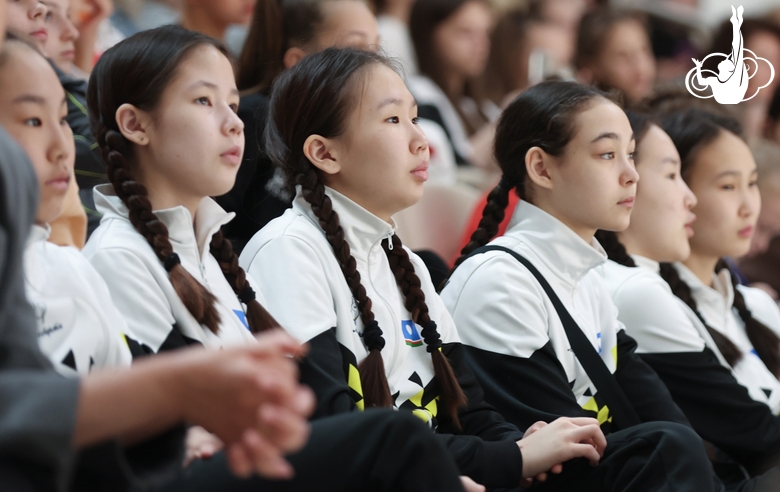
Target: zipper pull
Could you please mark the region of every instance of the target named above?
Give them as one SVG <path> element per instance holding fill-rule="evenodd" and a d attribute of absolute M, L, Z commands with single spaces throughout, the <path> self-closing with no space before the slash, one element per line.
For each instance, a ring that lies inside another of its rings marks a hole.
<path fill-rule="evenodd" d="M 388 235 L 387 239 L 388 241 L 388 250 L 392 251 L 393 249 L 393 242 L 392 240 L 393 234 L 392 230 Z"/>

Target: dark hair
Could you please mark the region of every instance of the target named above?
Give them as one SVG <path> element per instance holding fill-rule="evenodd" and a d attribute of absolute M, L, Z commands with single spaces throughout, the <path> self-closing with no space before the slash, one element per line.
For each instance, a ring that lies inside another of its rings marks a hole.
<path fill-rule="evenodd" d="M 542 21 L 530 18 L 523 8 L 516 8 L 501 15 L 491 35 L 491 48 L 486 70 L 483 76 L 486 93 L 494 103 L 501 104 L 507 95 L 522 87 L 517 85 L 520 78 L 525 76 L 527 81 L 527 63 L 520 58 L 527 44 L 526 39 L 533 23 Z"/>
<path fill-rule="evenodd" d="M 691 169 L 700 150 L 713 141 L 725 130 L 739 136 L 741 131 L 739 123 L 732 118 L 695 108 L 689 108 L 682 111 L 661 116 L 660 126 L 673 140 L 681 157 L 681 173 L 684 179 L 689 179 Z M 747 335 L 766 367 L 776 376 L 780 376 L 780 338 L 771 330 L 753 317 L 745 302 L 743 295 L 737 288 L 738 282 L 737 275 L 731 275 L 734 293 L 733 307 L 736 308 L 745 325 Z M 738 347 L 726 336 L 709 326 L 699 311 L 689 285 L 682 280 L 676 268 L 670 263 L 660 263 L 660 275 L 669 285 L 673 293 L 691 308 L 704 325 L 726 361 L 733 367 L 744 355 Z M 606 251 L 610 259 L 626 266 L 635 266 L 633 259 L 629 256 L 614 232 L 599 231 L 596 236 Z M 716 273 L 729 266 L 724 260 L 720 260 L 715 269 Z"/>
<path fill-rule="evenodd" d="M 293 68 L 283 73 L 274 86 L 270 102 L 269 121 L 266 131 L 266 146 L 269 156 L 283 171 L 287 181 L 301 186 L 302 197 L 310 204 L 332 249 L 359 310 L 364 327 L 363 340 L 370 354 L 358 365 L 366 406 L 392 406 L 392 400 L 381 354 L 385 343 L 380 327 L 374 317 L 371 300 L 367 295 L 344 232 L 317 169 L 303 154 L 304 142 L 309 136 L 315 134 L 328 138 L 338 137 L 346 131 L 346 120 L 351 110 L 358 105 L 357 95 L 370 67 L 379 65 L 392 66 L 383 56 L 369 52 L 352 49 L 329 48 L 305 58 Z M 406 250 L 397 236 L 383 240 L 382 244 L 395 278 L 404 296 L 404 305 L 412 314 L 413 321 L 422 326 L 422 335 L 432 358 L 436 380 L 441 390 L 441 401 L 455 426 L 459 427 L 458 408 L 466 404 L 465 397 L 446 358 L 440 350 L 441 342 L 435 324 L 430 318 L 421 284 Z"/>
<path fill-rule="evenodd" d="M 617 9 L 613 7 L 603 6 L 594 9 L 586 13 L 580 21 L 577 36 L 576 51 L 574 57 L 574 67 L 580 69 L 589 65 L 599 58 L 603 50 L 607 38 L 614 27 L 623 22 L 630 21 L 635 22 L 647 30 L 646 22 L 643 16 L 638 12 L 630 10 Z"/>
<path fill-rule="evenodd" d="M 324 21 L 322 7 L 325 2 L 339 0 L 258 0 L 245 42 L 239 58 L 237 74 L 237 87 L 241 91 L 268 93 L 275 78 L 284 70 L 283 57 L 288 49 L 295 46 L 304 47 L 316 37 L 318 30 Z"/>
<path fill-rule="evenodd" d="M 473 126 L 462 112 L 459 98 L 465 95 L 475 100 L 478 104 L 484 99 L 479 78 L 466 81 L 464 94 L 453 94 L 449 91 L 441 61 L 442 57 L 434 48 L 434 34 L 439 25 L 447 20 L 465 5 L 474 2 L 485 4 L 485 0 L 415 0 L 411 13 L 409 23 L 409 29 L 419 66 L 420 74 L 429 77 L 447 96 L 450 100 L 469 134 L 473 133 L 478 129 Z M 481 115 L 486 120 L 485 116 Z"/>
<path fill-rule="evenodd" d="M 228 50 L 219 42 L 210 37 L 175 26 L 164 26 L 159 28 L 138 33 L 114 46 L 103 54 L 92 71 L 87 93 L 91 129 L 107 166 L 107 173 L 115 192 L 128 209 L 130 221 L 138 232 L 145 237 L 168 272 L 170 280 L 179 297 L 195 319 L 216 334 L 219 329 L 220 317 L 214 305 L 216 299 L 212 293 L 191 276 L 181 264 L 170 242 L 167 228 L 153 212 L 146 188 L 133 177 L 134 146 L 120 132 L 115 115 L 121 104 L 130 104 L 147 112 L 154 109 L 182 63 L 195 48 L 206 45 L 212 46 L 229 58 Z M 256 299 L 243 270 L 239 267 L 230 243 L 219 230 L 213 237 L 210 249 L 234 291 L 247 308 L 247 321 L 252 332 L 258 332 L 278 325 Z"/>
<path fill-rule="evenodd" d="M 549 154 L 556 156 L 561 155 L 576 132 L 574 117 L 596 98 L 611 100 L 609 96 L 592 87 L 572 82 L 556 81 L 545 81 L 523 92 L 504 110 L 497 125 L 494 148 L 495 157 L 503 173 L 501 181 L 489 194 L 479 224 L 455 264 L 456 268 L 473 251 L 489 242 L 497 233 L 499 224 L 503 221 L 510 191 L 514 190 L 522 200 L 531 201 L 527 191 L 525 157 L 531 147 L 539 147 Z"/>

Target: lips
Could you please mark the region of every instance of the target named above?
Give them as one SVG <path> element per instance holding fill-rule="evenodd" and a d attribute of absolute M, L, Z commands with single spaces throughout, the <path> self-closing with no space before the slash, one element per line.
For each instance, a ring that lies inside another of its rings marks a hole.
<path fill-rule="evenodd" d="M 220 155 L 224 159 L 231 163 L 233 165 L 238 165 L 240 162 L 242 154 L 242 150 L 240 146 L 236 145 Z"/>
<path fill-rule="evenodd" d="M 70 175 L 66 173 L 48 181 L 44 184 L 48 187 L 61 191 L 67 191 L 70 181 Z"/>
<path fill-rule="evenodd" d="M 46 29 L 45 28 L 41 28 L 41 29 L 34 31 L 29 34 L 33 37 L 43 42 L 45 42 L 48 38 L 48 33 Z"/>
<path fill-rule="evenodd" d="M 619 202 L 618 201 L 618 205 L 629 207 L 629 208 L 634 206 L 635 201 L 635 197 L 631 196 Z"/>
<path fill-rule="evenodd" d="M 689 238 L 693 237 L 694 235 L 694 231 L 692 226 L 695 221 L 696 221 L 696 217 L 694 216 L 690 221 L 686 223 L 684 227 L 686 231 Z"/>
<path fill-rule="evenodd" d="M 415 168 L 410 173 L 418 179 L 424 182 L 428 180 L 428 170 L 429 162 L 426 160 Z"/>
<path fill-rule="evenodd" d="M 748 238 L 752 237 L 754 231 L 754 227 L 752 226 L 747 226 L 738 231 L 738 235 L 742 238 Z"/>

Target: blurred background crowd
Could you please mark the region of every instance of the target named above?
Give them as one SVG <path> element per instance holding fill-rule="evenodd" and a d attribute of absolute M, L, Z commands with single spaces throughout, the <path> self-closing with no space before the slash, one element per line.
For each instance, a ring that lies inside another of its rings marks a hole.
<path fill-rule="evenodd" d="M 404 0 L 330 1 L 333 5 L 317 14 L 327 16 L 313 23 L 302 15 L 298 0 L 48 0 L 46 52 L 62 72 L 63 85 L 84 83 L 99 54 L 123 38 L 142 30 L 173 22 L 226 41 L 238 61 L 238 86 L 242 91 L 242 117 L 247 125 L 246 167 L 239 174 L 235 191 L 218 201 L 239 215 L 228 234 L 239 249 L 248 238 L 287 207 L 290 198 L 262 152 L 263 102 L 274 76 L 314 49 L 344 45 L 378 49 L 396 58 L 419 105 L 419 114 L 431 148 L 430 178 L 423 201 L 397 216 L 400 237 L 415 250 L 431 250 L 447 261 L 453 259 L 475 226 L 485 200 L 484 193 L 496 183 L 500 174 L 491 154 L 494 125 L 502 109 L 517 93 L 547 78 L 577 80 L 619 93 L 626 108 L 641 108 L 646 98 L 669 98 L 670 104 L 685 91 L 683 80 L 695 62 L 710 53 L 731 51 L 730 3 L 720 0 Z M 763 70 L 750 80 L 749 100 L 734 106 L 720 106 L 711 99 L 701 100 L 703 105 L 739 118 L 759 167 L 763 205 L 750 254 L 737 263 L 746 283 L 758 284 L 777 299 L 780 288 L 780 105 L 779 76 L 766 86 L 772 71 Z M 780 70 L 780 0 L 744 0 L 745 20 L 741 27 L 745 47 Z M 78 116 L 78 89 L 74 87 L 70 122 L 79 145 L 76 173 L 82 203 L 93 229 L 99 220 L 92 208 L 91 187 L 105 180 L 103 166 L 88 135 L 82 135 L 72 116 Z M 68 244 L 83 244 L 79 233 L 59 241 Z M 79 216 L 81 207 L 73 192 L 74 215 Z M 319 25 L 317 34 L 308 33 L 306 24 Z M 283 67 L 273 57 L 283 53 Z M 287 48 L 300 45 L 300 54 Z"/>

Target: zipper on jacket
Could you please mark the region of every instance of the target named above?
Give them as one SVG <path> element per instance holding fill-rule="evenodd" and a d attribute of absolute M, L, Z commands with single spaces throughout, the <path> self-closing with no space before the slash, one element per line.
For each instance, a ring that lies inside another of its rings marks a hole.
<path fill-rule="evenodd" d="M 397 362 L 400 345 L 397 340 L 398 334 L 396 330 L 400 325 L 400 320 L 395 320 L 395 311 L 387 300 L 375 286 L 372 276 L 371 267 L 371 262 L 369 261 L 367 265 L 368 280 L 370 283 L 372 289 L 383 302 L 388 311 L 392 323 L 390 327 L 381 327 L 384 334 L 388 333 L 388 328 L 393 330 L 393 336 L 396 343 L 393 343 L 393 352 L 390 364 L 386 364 L 386 368 L 395 367 Z M 381 239 L 371 247 L 368 253 L 369 258 L 374 248 L 378 246 L 381 248 Z M 389 270 L 389 264 L 384 263 L 380 260 L 378 263 L 378 268 L 382 268 L 382 264 L 387 265 Z M 391 270 L 390 274 L 390 278 L 395 278 Z M 390 241 L 390 249 L 392 249 L 392 241 Z M 389 236 L 392 237 L 392 232 Z"/>

